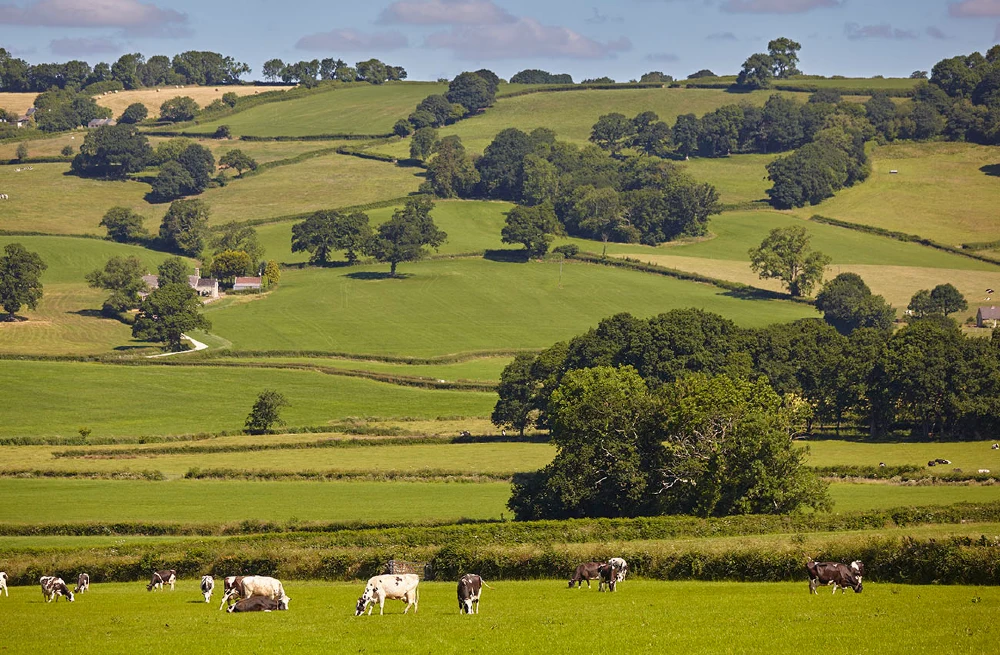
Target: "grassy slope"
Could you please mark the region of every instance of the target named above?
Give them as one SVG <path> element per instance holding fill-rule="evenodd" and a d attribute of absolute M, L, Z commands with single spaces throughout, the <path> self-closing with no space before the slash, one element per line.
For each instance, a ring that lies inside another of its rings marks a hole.
<path fill-rule="evenodd" d="M 240 429 L 259 391 L 272 388 L 286 395 L 291 404 L 281 415 L 291 425 L 315 425 L 350 416 L 409 416 L 431 418 L 439 416 L 481 416 L 489 413 L 495 400 L 494 394 L 450 391 L 431 391 L 307 371 L 200 368 L 150 366 L 134 367 L 93 364 L 9 361 L 0 363 L 0 385 L 9 407 L 0 426 L 0 435 L 74 435 L 82 425 L 92 428 L 96 436 L 132 434 L 176 434 Z"/>
<path fill-rule="evenodd" d="M 747 154 L 721 158 L 694 158 L 684 162 L 684 168 L 698 181 L 707 182 L 715 186 L 720 195 L 720 202 L 724 204 L 733 204 L 767 200 L 766 190 L 772 186 L 767 177 L 766 165 L 781 155 L 773 154 Z"/>
<path fill-rule="evenodd" d="M 426 377 L 451 381 L 464 380 L 498 381 L 503 368 L 511 361 L 511 357 L 484 357 L 456 363 L 446 364 L 419 365 L 397 364 L 366 360 L 303 357 L 299 358 L 291 357 L 241 358 L 230 360 L 221 357 L 221 361 L 250 361 L 280 363 L 286 362 L 344 369 L 362 370 L 399 375 Z"/>
<path fill-rule="evenodd" d="M 810 448 L 809 464 L 818 466 L 835 465 L 862 465 L 873 466 L 883 462 L 888 465 L 914 465 L 925 466 L 928 461 L 940 458 L 949 459 L 953 464 L 938 467 L 932 471 L 950 471 L 954 468 L 960 468 L 967 472 L 973 472 L 981 468 L 988 468 L 1000 474 L 1000 451 L 990 449 L 993 441 L 948 442 L 944 443 L 869 443 L 824 439 L 804 442 Z"/>
<path fill-rule="evenodd" d="M 679 307 L 698 307 L 728 315 L 745 325 L 757 325 L 814 315 L 810 307 L 779 302 L 738 300 L 714 287 L 593 265 L 546 263 L 512 264 L 476 259 L 401 264 L 399 270 L 405 279 L 377 279 L 387 272 L 388 265 L 354 267 L 347 269 L 312 269 L 284 272 L 279 290 L 258 301 L 229 306 L 215 305 L 208 311 L 216 332 L 243 349 L 305 349 L 378 354 L 430 355 L 500 348 L 541 348 L 584 331 L 604 317 L 625 310 L 644 317 Z"/>
<path fill-rule="evenodd" d="M 107 352 L 113 348 L 148 345 L 132 341 L 130 328 L 118 321 L 97 316 L 107 292 L 89 288 L 84 280 L 86 273 L 102 267 L 111 256 L 137 256 L 151 272 L 168 255 L 138 247 L 98 240 L 63 237 L 0 237 L 0 248 L 11 242 L 21 243 L 30 251 L 38 253 L 49 268 L 42 274 L 43 296 L 36 311 L 24 310 L 19 313 L 31 320 L 19 323 L 0 323 L 0 353 L 57 354 L 86 354 Z"/>
<path fill-rule="evenodd" d="M 978 587 L 926 587 L 867 584 L 862 595 L 807 597 L 805 583 L 719 583 L 643 581 L 632 577 L 615 594 L 567 590 L 563 580 L 494 583 L 492 591 L 484 589 L 480 615 L 469 617 L 457 613 L 454 582 L 421 583 L 419 613 L 403 616 L 401 602 L 387 601 L 384 616 L 354 618 L 353 608 L 363 587 L 360 583 L 292 582 L 285 587 L 292 600 L 289 612 L 231 615 L 218 611 L 216 604 L 201 602 L 197 579 L 181 579 L 175 592 L 147 593 L 143 584 L 102 584 L 98 581 L 69 608 L 62 602 L 45 606 L 37 588 L 15 588 L 6 607 L 9 653 L 53 652 L 65 646 L 67 635 L 87 635 L 87 643 L 102 653 L 130 655 L 153 644 L 166 652 L 214 653 L 231 649 L 236 642 L 246 651 L 296 653 L 364 651 L 437 653 L 642 652 L 656 650 L 696 654 L 732 652 L 778 655 L 808 652 L 821 642 L 824 652 L 836 655 L 863 652 L 896 653 L 991 652 L 999 633 L 994 618 L 1000 606 L 1000 590 Z M 613 616 L 614 629 L 580 629 L 606 623 Z M 57 621 L 61 630 L 39 630 L 39 625 Z"/>
<path fill-rule="evenodd" d="M 276 136 L 297 136 L 317 134 L 382 134 L 391 132 L 395 122 L 408 116 L 422 99 L 429 95 L 443 93 L 448 89 L 446 84 L 403 82 L 378 86 L 368 85 L 340 88 L 291 101 L 261 105 L 219 120 L 191 127 L 188 131 L 201 134 L 213 133 L 220 123 L 229 125 L 233 135 Z"/>

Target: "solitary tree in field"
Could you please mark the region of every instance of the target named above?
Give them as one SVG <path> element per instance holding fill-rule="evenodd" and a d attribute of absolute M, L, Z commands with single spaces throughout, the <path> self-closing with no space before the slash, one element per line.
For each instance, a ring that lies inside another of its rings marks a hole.
<path fill-rule="evenodd" d="M 143 340 L 165 342 L 169 350 L 176 351 L 181 349 L 181 338 L 184 332 L 196 329 L 209 329 L 212 325 L 200 312 L 202 305 L 196 292 L 185 283 L 171 283 L 154 290 L 142 303 L 132 330 L 133 337 Z"/>
<path fill-rule="evenodd" d="M 245 431 L 251 434 L 264 434 L 268 432 L 276 425 L 284 425 L 284 421 L 280 417 L 280 409 L 290 404 L 286 397 L 279 392 L 271 390 L 264 390 L 259 394 L 245 423 Z"/>
<path fill-rule="evenodd" d="M 515 206 L 507 215 L 504 226 L 501 232 L 502 242 L 511 244 L 518 243 L 523 244 L 528 257 L 536 257 L 544 255 L 547 251 L 553 239 L 552 235 L 561 232 L 561 226 L 551 203 L 547 202 L 533 207 Z"/>
<path fill-rule="evenodd" d="M 143 217 L 130 209 L 125 207 L 112 207 L 104 216 L 99 225 L 107 229 L 108 238 L 119 243 L 133 243 L 141 240 L 149 235 L 143 224 Z"/>
<path fill-rule="evenodd" d="M 809 247 L 809 236 L 803 226 L 791 226 L 773 229 L 757 248 L 750 248 L 751 269 L 759 275 L 761 279 L 769 278 L 781 280 L 789 290 L 790 295 L 798 297 L 808 295 L 814 286 L 822 280 L 825 267 L 831 261 L 829 257 L 818 251 L 812 251 Z"/>
<path fill-rule="evenodd" d="M 801 44 L 784 37 L 782 37 L 768 42 L 768 53 L 772 60 L 772 70 L 775 76 L 779 78 L 784 78 L 801 73 L 797 70 L 798 56 L 798 52 L 801 48 Z"/>
<path fill-rule="evenodd" d="M 237 170 L 238 176 L 241 177 L 244 171 L 252 171 L 257 169 L 258 163 L 251 157 L 239 149 L 235 149 L 223 154 L 219 161 L 220 166 L 224 168 L 231 168 Z"/>
<path fill-rule="evenodd" d="M 133 103 L 126 108 L 118 121 L 119 123 L 130 124 L 140 123 L 148 117 L 148 109 L 143 103 Z"/>
<path fill-rule="evenodd" d="M 419 260 L 425 253 L 424 246 L 439 247 L 446 239 L 448 234 L 438 229 L 430 215 L 434 203 L 426 198 L 412 198 L 407 200 L 403 209 L 396 210 L 392 218 L 379 226 L 377 233 L 370 243 L 368 253 L 381 262 L 388 262 L 391 266 L 390 276 L 395 277 L 398 263 Z"/>
<path fill-rule="evenodd" d="M 4 255 L 0 257 L 0 304 L 7 313 L 6 320 L 14 320 L 16 312 L 24 306 L 34 310 L 41 298 L 43 290 L 40 278 L 42 273 L 47 267 L 38 254 L 28 251 L 21 243 L 10 243 L 4 247 Z"/>
<path fill-rule="evenodd" d="M 310 263 L 321 264 L 328 263 L 333 252 L 342 249 L 349 264 L 356 262 L 360 253 L 364 252 L 372 235 L 368 216 L 362 212 L 353 212 L 349 214 L 339 211 L 321 210 L 313 214 L 303 222 L 293 225 L 291 247 L 293 252 L 310 252 Z"/>
<path fill-rule="evenodd" d="M 198 105 L 190 96 L 179 96 L 163 102 L 160 108 L 160 119 L 164 121 L 175 122 L 187 121 L 193 119 L 199 109 Z"/>

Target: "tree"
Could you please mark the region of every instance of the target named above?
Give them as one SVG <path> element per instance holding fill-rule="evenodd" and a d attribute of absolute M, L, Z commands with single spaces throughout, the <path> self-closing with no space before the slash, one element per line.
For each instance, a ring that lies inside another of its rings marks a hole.
<path fill-rule="evenodd" d="M 210 270 L 212 276 L 231 285 L 234 277 L 251 275 L 256 272 L 256 264 L 249 254 L 241 250 L 225 250 L 214 256 Z"/>
<path fill-rule="evenodd" d="M 239 100 L 238 94 L 234 92 L 227 92 L 222 95 L 221 99 L 224 104 L 230 107 L 235 107 Z"/>
<path fill-rule="evenodd" d="M 198 104 L 190 97 L 186 96 L 178 96 L 165 101 L 161 104 L 160 111 L 160 120 L 171 122 L 180 122 L 192 120 L 198 112 L 199 108 Z"/>
<path fill-rule="evenodd" d="M 440 127 L 451 121 L 453 106 L 449 99 L 443 95 L 437 94 L 426 97 L 418 104 L 414 113 L 427 112 L 433 116 L 433 121 L 430 126 L 436 127 Z M 417 120 L 421 123 L 424 119 L 422 117 Z"/>
<path fill-rule="evenodd" d="M 774 61 L 771 56 L 761 53 L 757 53 L 752 55 L 745 61 L 736 81 L 737 86 L 743 87 L 749 89 L 761 89 L 770 87 L 773 76 Z"/>
<path fill-rule="evenodd" d="M 189 193 L 193 193 L 196 186 L 194 179 L 184 166 L 175 160 L 170 160 L 161 165 L 159 172 L 151 184 L 151 193 L 153 197 L 162 201 L 167 201 L 181 197 Z"/>
<path fill-rule="evenodd" d="M 215 158 L 210 149 L 198 144 L 191 144 L 181 152 L 177 160 L 190 175 L 193 181 L 193 187 L 186 192 L 193 194 L 200 193 L 207 188 L 216 169 Z"/>
<path fill-rule="evenodd" d="M 936 286 L 930 293 L 930 297 L 939 312 L 946 316 L 957 311 L 964 311 L 968 309 L 968 304 L 965 298 L 956 287 L 949 283 L 945 283 Z"/>
<path fill-rule="evenodd" d="M 189 276 L 193 275 L 194 271 L 190 264 L 183 258 L 176 256 L 165 258 L 165 260 L 158 266 L 158 286 L 164 286 L 170 284 L 188 284 L 189 280 Z"/>
<path fill-rule="evenodd" d="M 388 80 L 388 72 L 385 64 L 377 59 L 372 59 L 365 61 L 356 63 L 357 75 L 358 79 L 377 85 L 382 84 Z"/>
<path fill-rule="evenodd" d="M 445 198 L 464 197 L 471 195 L 481 179 L 471 159 L 467 154 L 460 138 L 455 135 L 450 135 L 435 144 L 434 149 L 435 154 L 427 166 L 428 176 L 432 189 L 437 196 Z"/>
<path fill-rule="evenodd" d="M 64 157 L 68 157 L 73 155 L 75 151 L 74 146 L 67 144 L 62 148 L 60 152 Z"/>
<path fill-rule="evenodd" d="M 174 200 L 162 221 L 159 232 L 160 238 L 169 249 L 191 256 L 198 256 L 204 248 L 208 226 L 209 208 L 204 202 L 198 199 Z"/>
<path fill-rule="evenodd" d="M 255 159 L 246 154 L 241 149 L 234 149 L 227 152 L 220 158 L 219 163 L 222 168 L 231 168 L 237 170 L 238 176 L 241 177 L 244 171 L 253 171 L 257 169 L 258 165 Z"/>
<path fill-rule="evenodd" d="M 16 312 L 24 305 L 33 310 L 43 295 L 43 287 L 41 281 L 41 275 L 47 267 L 38 254 L 28 251 L 21 243 L 8 243 L 4 248 L 4 254 L 0 259 L 0 304 L 7 313 L 7 320 L 14 321 Z"/>
<path fill-rule="evenodd" d="M 632 128 L 632 135 L 627 144 L 641 153 L 650 156 L 664 156 L 667 152 L 668 147 L 671 140 L 671 128 L 653 112 L 647 111 L 639 114 L 631 120 Z"/>
<path fill-rule="evenodd" d="M 784 37 L 782 37 L 768 42 L 768 53 L 772 60 L 772 70 L 775 77 L 784 78 L 792 76 L 800 73 L 796 68 L 798 61 L 798 52 L 801 48 L 801 44 Z"/>
<path fill-rule="evenodd" d="M 27 144 L 21 142 L 17 147 L 15 153 L 16 159 L 19 161 L 23 161 L 28 158 L 28 151 Z"/>
<path fill-rule="evenodd" d="M 215 253 L 227 250 L 237 250 L 247 252 L 255 266 L 264 257 L 264 248 L 260 243 L 257 232 L 252 226 L 242 225 L 234 221 L 232 221 L 223 225 L 212 240 L 211 245 Z"/>
<path fill-rule="evenodd" d="M 425 255 L 424 246 L 430 246 L 436 249 L 446 240 L 447 234 L 437 228 L 430 215 L 434 205 L 429 198 L 411 198 L 406 201 L 404 208 L 395 210 L 392 218 L 379 226 L 377 234 L 369 243 L 368 254 L 374 256 L 378 262 L 387 262 L 391 264 L 390 277 L 395 277 L 398 263 L 418 260 Z"/>
<path fill-rule="evenodd" d="M 404 138 L 413 133 L 413 127 L 409 120 L 401 119 L 394 124 L 393 131 L 395 135 Z"/>
<path fill-rule="evenodd" d="M 266 80 L 273 82 L 280 78 L 285 67 L 284 63 L 281 59 L 275 58 L 264 62 L 262 70 L 263 75 Z"/>
<path fill-rule="evenodd" d="M 501 232 L 502 242 L 512 244 L 519 243 L 524 245 L 528 257 L 540 257 L 546 253 L 553 239 L 552 235 L 561 233 L 561 225 L 558 220 L 551 204 L 547 202 L 533 207 L 515 206 L 507 215 Z"/>
<path fill-rule="evenodd" d="M 847 335 L 860 328 L 873 328 L 885 331 L 891 330 L 895 317 L 895 311 L 882 296 L 873 295 L 861 277 L 854 273 L 841 273 L 825 284 L 816 298 L 816 306 L 823 314 L 824 320 L 843 334 Z"/>
<path fill-rule="evenodd" d="M 483 191 L 487 197 L 515 201 L 520 200 L 523 181 L 525 156 L 533 151 L 534 147 L 530 136 L 517 128 L 506 128 L 497 134 L 493 141 L 485 148 L 483 156 L 476 161 L 476 167 L 480 174 Z"/>
<path fill-rule="evenodd" d="M 940 314 L 939 305 L 932 299 L 930 290 L 924 289 L 918 291 L 912 296 L 907 308 L 909 315 L 916 319 L 921 319 L 936 314 Z"/>
<path fill-rule="evenodd" d="M 510 364 L 505 367 L 501 374 L 498 389 L 499 399 L 495 406 L 490 419 L 498 427 L 509 426 L 518 430 L 523 438 L 525 429 L 531 424 L 531 413 L 534 407 L 533 398 L 534 385 L 531 370 L 536 357 L 528 353 L 518 353 Z"/>
<path fill-rule="evenodd" d="M 360 253 L 365 252 L 372 235 L 368 215 L 357 211 L 349 214 L 338 211 L 321 210 L 313 214 L 303 222 L 292 226 L 291 252 L 310 252 L 310 262 L 316 264 L 325 264 L 329 262 L 331 253 L 336 250 L 344 250 L 348 263 L 355 263 Z"/>
<path fill-rule="evenodd" d="M 495 87 L 488 80 L 475 73 L 463 72 L 451 81 L 446 97 L 449 102 L 462 105 L 470 115 L 495 104 Z"/>
<path fill-rule="evenodd" d="M 694 114 L 679 115 L 671 132 L 672 141 L 676 144 L 678 153 L 686 158 L 697 150 L 698 146 L 699 132 L 699 122 L 697 118 Z"/>
<path fill-rule="evenodd" d="M 589 140 L 604 150 L 610 151 L 613 155 L 617 155 L 627 144 L 630 137 L 634 135 L 634 125 L 622 113 L 611 113 L 600 116 L 598 120 L 594 125 Z"/>
<path fill-rule="evenodd" d="M 114 256 L 107 261 L 103 269 L 99 269 L 92 271 L 85 276 L 90 287 L 104 289 L 111 292 L 110 296 L 104 301 L 103 308 L 104 313 L 110 315 L 139 307 L 140 301 L 139 293 L 148 290 L 147 284 L 142 278 L 146 270 L 139 258 L 135 256 Z"/>
<path fill-rule="evenodd" d="M 416 130 L 411 138 L 410 149 L 410 158 L 424 160 L 432 153 L 434 144 L 437 140 L 437 130 L 431 127 L 423 127 Z"/>
<path fill-rule="evenodd" d="M 135 243 L 143 240 L 149 235 L 143 225 L 144 220 L 142 216 L 128 208 L 115 206 L 108 210 L 98 225 L 106 228 L 108 238 L 119 243 Z"/>
<path fill-rule="evenodd" d="M 210 329 L 211 324 L 200 312 L 202 305 L 197 293 L 186 282 L 162 285 L 147 296 L 141 304 L 132 331 L 133 337 L 141 340 L 165 342 L 169 351 L 178 351 L 182 348 L 181 339 L 185 332 L 196 329 Z"/>
<path fill-rule="evenodd" d="M 928 71 L 916 70 L 909 75 L 909 79 L 921 79 L 925 80 L 928 79 Z"/>
<path fill-rule="evenodd" d="M 556 166 L 546 159 L 530 153 L 523 159 L 523 169 L 522 202 L 530 206 L 542 204 L 547 201 L 555 202 L 558 196 L 560 187 L 560 174 Z"/>
<path fill-rule="evenodd" d="M 749 250 L 752 270 L 760 275 L 760 279 L 771 278 L 781 280 L 789 290 L 790 295 L 796 297 L 808 295 L 814 286 L 822 280 L 825 267 L 831 261 L 829 257 L 818 251 L 809 251 L 809 236 L 803 226 L 790 226 L 772 229 L 767 237 L 761 242 L 760 246 Z"/>
<path fill-rule="evenodd" d="M 152 156 L 152 150 L 146 137 L 138 132 L 134 125 L 116 125 L 114 126 L 103 126 L 87 132 L 78 154 L 74 158 L 70 168 L 76 173 L 83 176 L 99 176 L 122 180 L 129 174 L 137 172 L 145 168 Z"/>
<path fill-rule="evenodd" d="M 129 105 L 123 112 L 118 121 L 119 123 L 130 124 L 140 123 L 148 117 L 148 110 L 144 104 L 138 102 Z"/>
<path fill-rule="evenodd" d="M 279 392 L 271 390 L 264 390 L 258 396 L 245 423 L 245 431 L 252 435 L 266 434 L 276 425 L 280 426 L 286 424 L 280 417 L 281 408 L 291 405 L 286 397 Z"/>
<path fill-rule="evenodd" d="M 702 69 L 687 76 L 687 79 L 698 79 L 708 77 L 716 77 L 716 74 L 712 71 L 708 69 Z"/>
<path fill-rule="evenodd" d="M 280 267 L 277 261 L 273 260 L 268 260 L 265 266 L 264 272 L 264 276 L 267 280 L 268 285 L 276 285 L 280 282 L 281 272 Z"/>
<path fill-rule="evenodd" d="M 634 242 L 639 240 L 637 230 L 627 222 L 618 192 L 613 188 L 596 188 L 589 186 L 577 189 L 577 197 L 572 210 L 573 223 L 585 234 L 594 238 L 600 238 L 603 243 L 602 257 L 606 256 L 607 243 L 613 239 L 617 241 Z"/>
<path fill-rule="evenodd" d="M 651 71 L 641 75 L 639 82 L 642 83 L 654 83 L 669 84 L 673 82 L 674 78 L 670 75 L 665 74 L 660 71 Z"/>

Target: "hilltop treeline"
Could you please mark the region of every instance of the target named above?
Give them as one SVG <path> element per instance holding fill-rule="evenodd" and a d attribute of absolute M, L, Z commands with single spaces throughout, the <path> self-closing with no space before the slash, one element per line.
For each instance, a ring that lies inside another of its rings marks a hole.
<path fill-rule="evenodd" d="M 265 80 L 272 81 L 280 80 L 286 83 L 299 83 L 308 87 L 315 86 L 319 80 L 339 80 L 345 82 L 361 81 L 376 84 L 407 79 L 407 73 L 403 67 L 386 64 L 375 58 L 355 63 L 353 67 L 340 59 L 328 58 L 286 63 L 276 57 L 265 62 L 262 71 Z"/>
<path fill-rule="evenodd" d="M 600 366 L 633 366 L 652 389 L 696 373 L 755 378 L 763 375 L 784 398 L 801 398 L 805 429 L 818 425 L 854 428 L 876 439 L 903 433 L 922 440 L 986 438 L 1000 430 L 1000 420 L 994 408 L 1000 400 L 1000 333 L 990 339 L 966 338 L 952 320 L 937 316 L 918 320 L 893 334 L 884 329 L 860 328 L 844 335 L 817 318 L 753 329 L 742 328 L 720 316 L 694 309 L 675 310 L 644 320 L 622 313 L 604 320 L 594 329 L 567 342 L 559 342 L 537 355 L 521 354 L 502 372 L 498 400 L 491 419 L 497 424 L 518 428 L 550 426 L 549 398 L 569 371 Z"/>

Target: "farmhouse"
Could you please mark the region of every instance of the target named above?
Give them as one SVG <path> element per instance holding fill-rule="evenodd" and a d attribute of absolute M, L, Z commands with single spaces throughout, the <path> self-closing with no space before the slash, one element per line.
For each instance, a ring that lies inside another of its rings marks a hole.
<path fill-rule="evenodd" d="M 25 116 L 21 116 L 16 119 L 15 124 L 16 122 L 16 127 L 21 128 L 27 127 L 30 121 L 30 117 L 26 115 Z"/>
<path fill-rule="evenodd" d="M 219 298 L 219 281 L 214 278 L 204 278 L 200 277 L 200 270 L 196 268 L 196 274 L 188 276 L 188 284 L 193 289 L 202 297 L 213 298 Z M 151 291 L 159 288 L 159 282 L 158 275 L 152 274 L 148 274 L 141 277 Z M 148 293 L 139 292 L 140 297 L 145 297 Z"/>
<path fill-rule="evenodd" d="M 981 307 L 977 310 L 976 319 L 977 327 L 987 327 L 996 328 L 1000 319 L 1000 308 L 993 306 L 988 307 Z"/>
<path fill-rule="evenodd" d="M 236 277 L 234 281 L 233 291 L 237 291 L 254 290 L 258 291 L 262 289 L 262 277 Z"/>
<path fill-rule="evenodd" d="M 116 121 L 111 118 L 105 118 L 103 119 L 93 119 L 89 121 L 87 127 L 90 128 L 96 128 L 104 126 L 111 126 L 116 125 Z"/>

